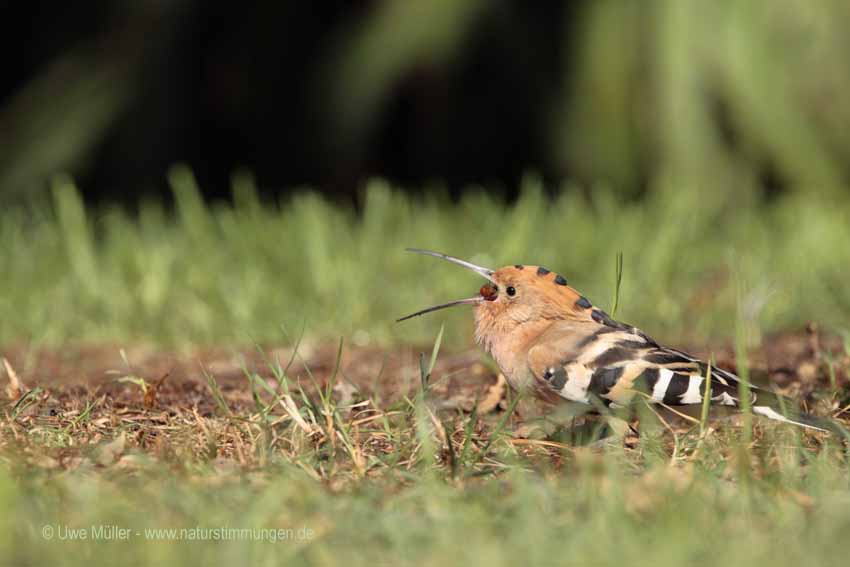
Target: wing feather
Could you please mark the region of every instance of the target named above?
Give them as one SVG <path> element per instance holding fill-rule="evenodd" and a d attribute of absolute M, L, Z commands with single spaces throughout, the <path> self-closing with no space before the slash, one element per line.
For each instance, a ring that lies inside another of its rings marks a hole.
<path fill-rule="evenodd" d="M 643 392 L 653 402 L 676 406 L 703 403 L 708 364 L 678 350 L 663 347 L 639 330 L 622 324 L 614 326 L 597 323 L 578 325 L 570 323 L 568 328 L 557 324 L 541 336 L 529 350 L 528 368 L 539 388 L 568 400 L 589 403 L 594 396 L 608 404 L 627 405 L 638 392 Z M 738 406 L 738 377 L 729 372 L 712 366 L 710 395 L 713 404 Z M 763 391 L 751 385 L 753 393 Z"/>

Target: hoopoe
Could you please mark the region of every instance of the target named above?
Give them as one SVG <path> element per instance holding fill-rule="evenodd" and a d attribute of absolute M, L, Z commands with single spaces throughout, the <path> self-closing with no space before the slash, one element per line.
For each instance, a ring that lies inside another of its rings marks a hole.
<path fill-rule="evenodd" d="M 710 402 L 715 405 L 739 407 L 739 378 L 732 373 L 712 366 L 681 351 L 660 345 L 641 330 L 615 320 L 569 285 L 564 277 L 541 266 L 514 265 L 493 270 L 447 255 L 427 250 L 408 249 L 408 251 L 440 258 L 472 270 L 488 280 L 476 296 L 430 307 L 403 317 L 399 321 L 456 305 L 475 305 L 475 340 L 493 357 L 512 388 L 522 392 L 529 392 L 549 402 L 556 402 L 562 399 L 589 404 L 597 402 L 610 407 L 626 407 L 640 391 L 648 402 L 673 406 L 703 404 L 706 377 L 710 375 Z M 836 426 L 827 420 L 796 411 L 788 418 L 776 408 L 781 405 L 791 409 L 793 403 L 781 404 L 778 394 L 750 385 L 752 413 L 775 420 L 825 431 L 834 431 Z"/>

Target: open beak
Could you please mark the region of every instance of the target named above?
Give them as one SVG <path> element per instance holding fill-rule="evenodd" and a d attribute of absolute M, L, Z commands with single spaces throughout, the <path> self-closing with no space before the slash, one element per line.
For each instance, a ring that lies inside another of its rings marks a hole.
<path fill-rule="evenodd" d="M 493 275 L 494 271 L 448 255 L 432 251 L 420 249 L 408 248 L 406 251 L 432 256 L 446 260 L 471 270 L 477 273 L 496 285 Z M 434 306 L 421 310 L 396 320 L 400 322 L 421 315 L 442 309 L 458 305 L 477 304 L 483 301 L 491 300 L 495 299 L 495 291 L 485 293 L 483 286 L 482 294 L 471 298 L 457 300 Z M 491 289 L 489 285 L 484 287 Z"/>

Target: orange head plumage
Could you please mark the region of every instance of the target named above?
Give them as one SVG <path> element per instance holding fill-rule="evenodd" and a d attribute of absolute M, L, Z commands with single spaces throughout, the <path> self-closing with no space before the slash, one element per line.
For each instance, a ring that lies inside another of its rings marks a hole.
<path fill-rule="evenodd" d="M 592 304 L 568 284 L 565 278 L 541 266 L 513 265 L 494 270 L 482 267 L 454 257 L 427 250 L 407 249 L 412 252 L 434 256 L 454 263 L 476 272 L 488 280 L 476 296 L 430 307 L 399 319 L 401 321 L 430 312 L 457 305 L 470 304 L 475 305 L 476 336 L 480 342 L 489 343 L 519 332 L 538 330 L 543 326 L 558 320 L 588 320 Z"/>

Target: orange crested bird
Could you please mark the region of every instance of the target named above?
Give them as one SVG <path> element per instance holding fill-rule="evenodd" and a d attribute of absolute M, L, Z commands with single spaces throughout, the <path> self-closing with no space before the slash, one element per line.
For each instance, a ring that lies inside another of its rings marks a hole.
<path fill-rule="evenodd" d="M 493 270 L 447 255 L 427 250 L 406 249 L 411 252 L 437 257 L 472 270 L 488 280 L 476 296 L 433 306 L 403 317 L 399 321 L 456 305 L 473 305 L 475 310 L 475 339 L 495 360 L 511 387 L 522 392 L 530 392 L 549 402 L 556 402 L 562 399 L 590 404 L 596 401 L 606 406 L 622 407 L 628 405 L 639 391 L 648 401 L 671 406 L 702 404 L 706 388 L 705 381 L 710 372 L 710 402 L 715 405 L 739 407 L 739 378 L 732 373 L 713 367 L 681 351 L 660 345 L 639 329 L 615 320 L 569 285 L 564 277 L 541 266 L 514 265 Z M 775 420 L 824 431 L 834 431 L 836 426 L 829 421 L 799 412 L 783 415 L 778 407 L 792 408 L 793 404 L 766 390 L 750 385 L 752 413 Z"/>

